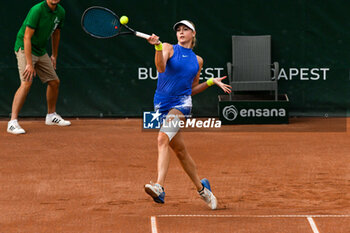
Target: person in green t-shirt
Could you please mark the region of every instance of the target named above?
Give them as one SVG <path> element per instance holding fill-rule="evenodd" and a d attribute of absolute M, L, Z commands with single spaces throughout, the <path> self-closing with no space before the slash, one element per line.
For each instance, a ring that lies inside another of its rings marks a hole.
<path fill-rule="evenodd" d="M 56 105 L 60 81 L 55 71 L 57 59 L 59 42 L 60 42 L 60 31 L 64 24 L 65 16 L 65 11 L 61 5 L 59 5 L 60 0 L 46 0 L 37 4 L 31 8 L 18 33 L 14 48 L 17 59 L 19 74 L 21 81 L 20 86 L 15 94 L 13 101 L 11 119 L 8 124 L 7 132 L 15 134 L 21 134 L 26 133 L 18 123 L 18 114 L 23 105 L 32 84 L 33 79 L 37 74 L 43 83 L 47 83 L 47 113 L 45 123 L 49 125 L 69 126 L 71 122 L 64 120 L 61 116 L 56 113 Z M 48 56 L 46 49 L 47 43 L 51 37 L 52 43 L 52 57 Z"/>

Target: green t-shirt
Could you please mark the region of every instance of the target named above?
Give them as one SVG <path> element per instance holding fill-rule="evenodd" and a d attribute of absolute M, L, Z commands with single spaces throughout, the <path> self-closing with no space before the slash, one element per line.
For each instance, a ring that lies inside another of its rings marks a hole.
<path fill-rule="evenodd" d="M 46 52 L 46 48 L 48 41 L 53 33 L 57 28 L 61 29 L 64 24 L 65 15 L 65 11 L 63 7 L 58 4 L 55 10 L 56 11 L 52 11 L 47 4 L 46 0 L 40 3 L 39 3 L 32 7 L 22 25 L 17 35 L 15 46 L 15 51 L 17 51 L 21 48 L 24 49 L 24 36 L 26 27 L 31 27 L 29 28 L 36 29 L 31 39 L 32 47 L 32 54 L 39 56 L 43 56 Z"/>

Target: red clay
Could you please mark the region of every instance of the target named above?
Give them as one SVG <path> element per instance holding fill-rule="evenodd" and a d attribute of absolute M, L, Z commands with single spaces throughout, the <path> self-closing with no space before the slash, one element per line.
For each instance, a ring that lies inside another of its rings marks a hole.
<path fill-rule="evenodd" d="M 165 205 L 155 204 L 142 188 L 144 184 L 156 179 L 156 163 L 157 159 L 156 132 L 145 132 L 141 130 L 141 119 L 85 119 L 81 120 L 71 119 L 73 125 L 69 127 L 46 126 L 43 119 L 35 120 L 24 119 L 20 123 L 28 134 L 16 136 L 6 133 L 7 120 L 0 120 L 0 232 L 10 233 L 15 232 L 35 233 L 42 232 L 82 232 L 86 233 L 101 232 L 152 232 L 150 217 L 156 216 L 158 232 L 308 232 L 313 233 L 306 218 L 267 218 L 237 217 L 233 218 L 197 217 L 163 217 L 159 215 L 262 215 L 319 214 L 350 215 L 350 134 L 346 119 L 296 118 L 288 125 L 224 126 L 221 132 L 184 132 L 184 137 L 189 151 L 196 162 L 200 176 L 208 178 L 219 201 L 219 210 L 211 211 L 199 197 L 174 155 L 165 186 L 166 196 Z M 316 224 L 321 232 L 349 232 L 349 217 L 342 218 L 314 218 Z"/>

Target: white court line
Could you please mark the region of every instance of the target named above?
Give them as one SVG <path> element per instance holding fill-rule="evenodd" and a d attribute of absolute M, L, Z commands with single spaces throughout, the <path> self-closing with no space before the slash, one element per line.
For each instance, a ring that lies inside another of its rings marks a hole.
<path fill-rule="evenodd" d="M 206 217 L 217 218 L 215 217 L 222 218 L 349 218 L 350 216 L 350 215 L 188 215 L 184 214 L 182 215 L 159 215 L 156 217 Z"/>
<path fill-rule="evenodd" d="M 151 216 L 151 223 L 152 233 L 158 233 L 157 229 L 156 218 L 155 216 Z"/>
<path fill-rule="evenodd" d="M 312 217 L 308 217 L 307 219 L 309 222 L 312 229 L 314 233 L 319 233 L 318 229 Z"/>

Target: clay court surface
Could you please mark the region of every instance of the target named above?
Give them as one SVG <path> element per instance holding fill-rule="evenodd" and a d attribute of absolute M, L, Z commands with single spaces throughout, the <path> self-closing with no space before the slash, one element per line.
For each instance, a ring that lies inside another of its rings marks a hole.
<path fill-rule="evenodd" d="M 194 132 L 183 132 L 188 149 L 196 162 L 200 176 L 208 178 L 219 201 L 219 210 L 211 211 L 200 198 L 189 179 L 183 171 L 175 156 L 172 157 L 165 187 L 166 197 L 164 205 L 154 203 L 143 189 L 143 185 L 156 178 L 156 167 L 157 155 L 156 132 L 145 132 L 141 130 L 141 119 L 71 119 L 72 127 L 45 126 L 44 119 L 23 119 L 20 123 L 28 134 L 16 136 L 6 133 L 7 119 L 0 120 L 0 233 L 42 233 L 57 232 L 61 233 L 152 232 L 164 233 L 183 232 L 210 233 L 214 232 L 261 233 L 350 233 L 350 119 L 328 118 L 292 118 L 289 125 L 226 126 L 220 131 L 210 132 L 201 130 Z"/>

